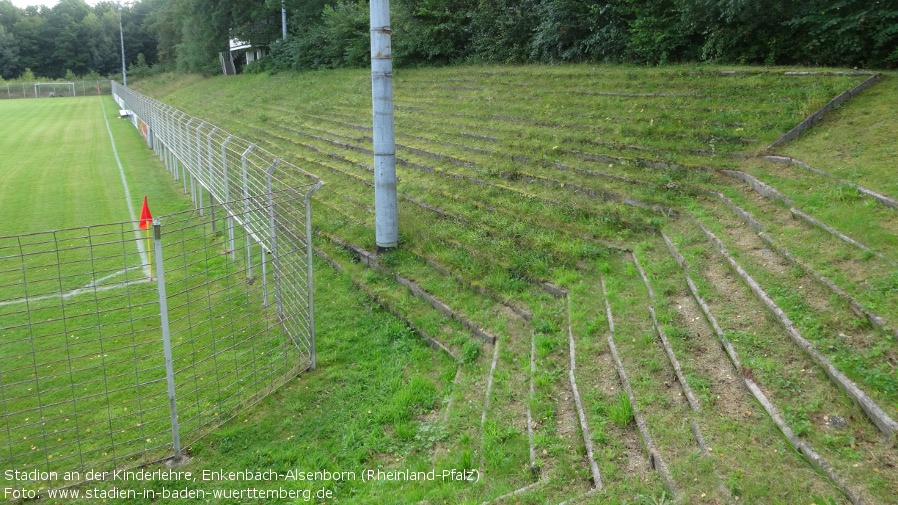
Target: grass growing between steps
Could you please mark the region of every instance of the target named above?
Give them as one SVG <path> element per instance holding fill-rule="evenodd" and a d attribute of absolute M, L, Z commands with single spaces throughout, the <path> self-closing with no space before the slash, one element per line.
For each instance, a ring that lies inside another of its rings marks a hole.
<path fill-rule="evenodd" d="M 730 273 L 728 265 L 693 224 L 684 221 L 671 228 L 668 233 L 690 265 L 691 275 L 721 326 L 738 353 L 743 365 L 742 373 L 756 380 L 781 411 L 786 422 L 800 438 L 807 441 L 848 482 L 865 497 L 877 503 L 888 503 L 888 496 L 895 494 L 896 484 L 882 471 L 895 464 L 893 443 L 879 435 L 862 410 L 830 382 L 822 370 L 791 342 L 782 328 L 735 274 Z"/>
<path fill-rule="evenodd" d="M 694 416 L 710 449 L 708 453 L 730 494 L 748 503 L 766 501 L 770 495 L 780 497 L 786 501 L 800 501 L 806 496 L 818 496 L 839 503 L 844 499 L 838 492 L 829 488 L 823 476 L 818 474 L 798 453 L 792 450 L 775 425 L 745 387 L 738 370 L 731 364 L 715 334 L 689 292 L 684 276 L 661 240 L 645 240 L 636 251 L 656 292 L 658 317 L 689 382 L 702 407 Z M 709 286 L 704 293 L 712 294 Z M 693 281 L 703 280 L 693 275 Z"/>

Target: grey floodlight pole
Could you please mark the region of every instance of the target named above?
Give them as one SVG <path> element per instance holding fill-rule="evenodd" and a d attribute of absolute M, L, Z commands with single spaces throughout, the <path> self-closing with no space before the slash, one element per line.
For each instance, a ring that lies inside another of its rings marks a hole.
<path fill-rule="evenodd" d="M 123 85 L 127 87 L 126 65 L 125 60 L 125 52 L 123 35 L 122 18 L 122 11 L 123 9 L 121 4 L 119 4 L 119 17 L 120 31 L 121 51 L 122 69 L 123 81 Z"/>
<path fill-rule="evenodd" d="M 394 248 L 398 243 L 398 212 L 395 155 L 392 76 L 391 35 L 389 7 L 389 0 L 370 0 L 371 57 L 373 112 L 373 132 L 375 195 L 375 221 L 376 243 L 378 250 Z"/>
<path fill-rule="evenodd" d="M 282 8 L 281 12 L 282 24 L 282 38 L 285 39 L 287 38 L 287 28 L 286 15 L 285 0 L 281 0 Z"/>

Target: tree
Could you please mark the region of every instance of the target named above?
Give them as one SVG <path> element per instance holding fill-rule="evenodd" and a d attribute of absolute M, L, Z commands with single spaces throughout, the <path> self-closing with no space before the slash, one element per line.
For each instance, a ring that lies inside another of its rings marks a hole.
<path fill-rule="evenodd" d="M 466 58 L 469 44 L 472 36 L 471 23 L 477 5 L 475 0 L 397 0 L 392 22 L 397 35 L 395 45 L 395 60 L 398 65 L 433 64 L 448 64 Z"/>
<path fill-rule="evenodd" d="M 803 34 L 801 50 L 807 62 L 824 65 L 838 65 L 851 64 L 863 66 L 895 66 L 898 62 L 898 5 L 894 2 L 862 0 L 841 0 L 835 1 L 813 0 L 803 4 L 788 24 L 790 28 Z"/>
<path fill-rule="evenodd" d="M 12 33 L 8 32 L 6 27 L 0 24 L 0 78 L 7 79 L 11 79 L 19 75 L 21 71 L 18 42 Z"/>
<path fill-rule="evenodd" d="M 523 62 L 529 60 L 531 53 L 531 41 L 539 23 L 538 8 L 540 0 L 480 0 L 475 14 L 472 20 L 472 48 L 476 59 L 501 62 Z"/>
<path fill-rule="evenodd" d="M 176 47 L 177 66 L 178 70 L 189 72 L 216 73 L 220 71 L 218 64 L 218 53 L 227 50 L 230 26 L 229 3 L 212 0 L 180 0 L 178 4 L 178 13 L 182 16 L 181 35 L 181 41 Z"/>

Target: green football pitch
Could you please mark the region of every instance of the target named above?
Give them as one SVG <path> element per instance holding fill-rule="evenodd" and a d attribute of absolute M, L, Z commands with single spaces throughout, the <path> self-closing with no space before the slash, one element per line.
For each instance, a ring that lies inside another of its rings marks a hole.
<path fill-rule="evenodd" d="M 169 175 L 128 120 L 118 118 L 118 107 L 110 96 L 93 97 L 5 100 L 0 102 L 0 182 L 0 236 L 70 228 L 132 220 L 128 205 L 138 216 L 143 197 L 147 195 L 154 215 L 163 214 L 185 209 L 188 205 Z M 113 148 L 113 140 L 121 165 L 121 172 Z M 127 196 L 123 177 L 130 191 L 130 202 Z"/>
<path fill-rule="evenodd" d="M 247 259 L 225 253 L 223 214 L 218 215 L 218 229 L 207 214 L 192 211 L 192 204 L 129 120 L 119 119 L 116 102 L 106 96 L 0 101 L 0 328 L 0 427 L 0 467 L 51 472 L 130 467 L 173 454 L 161 333 L 158 265 L 148 235 L 134 228 L 145 195 L 155 217 L 163 217 L 167 292 L 174 369 L 182 437 L 196 439 L 206 427 L 219 423 L 290 371 L 300 355 L 290 351 L 265 289 L 272 273 L 262 274 L 260 283 L 247 280 Z M 55 477 L 29 476 L 6 482 L 42 488 L 72 484 Z M 256 246 L 251 264 L 260 265 L 263 252 Z M 246 235 L 237 239 L 237 251 L 246 251 Z"/>

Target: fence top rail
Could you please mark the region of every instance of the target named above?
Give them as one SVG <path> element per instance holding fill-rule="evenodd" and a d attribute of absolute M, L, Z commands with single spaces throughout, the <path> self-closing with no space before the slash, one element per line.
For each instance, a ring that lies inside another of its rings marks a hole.
<path fill-rule="evenodd" d="M 112 81 L 112 93 L 127 100 L 132 98 L 142 102 L 142 105 L 151 107 L 156 110 L 165 110 L 171 113 L 180 113 L 179 121 L 183 124 L 186 119 L 188 125 L 199 124 L 198 133 L 204 129 L 214 129 L 222 133 L 224 137 L 231 137 L 234 144 L 255 145 L 254 152 L 261 158 L 274 160 L 280 159 L 282 164 L 287 166 L 312 182 L 307 186 L 312 186 L 322 182 L 320 177 L 310 172 L 285 161 L 281 158 L 258 146 L 253 142 L 232 134 L 203 119 L 192 116 L 174 107 L 142 94 L 115 81 Z M 289 184 L 293 186 L 297 184 Z"/>
<path fill-rule="evenodd" d="M 32 246 L 44 244 L 57 244 L 61 241 L 86 240 L 101 238 L 106 235 L 119 236 L 121 229 L 130 232 L 140 224 L 140 220 L 134 221 L 122 221 L 48 230 L 37 231 L 8 235 L 0 235 L 0 251 L 7 249 L 16 249 L 22 246 Z M 323 184 L 319 181 L 299 186 L 273 190 L 271 194 L 275 202 L 280 202 L 287 198 L 295 198 L 300 199 L 309 196 L 319 189 Z M 244 211 L 237 211 L 237 216 L 246 212 L 257 212 L 261 209 L 267 211 L 267 193 L 260 195 L 255 195 L 216 204 L 219 206 L 236 209 L 244 209 L 244 203 L 251 204 L 251 208 Z M 208 213 L 215 205 L 207 205 L 200 208 L 195 208 L 161 215 L 156 218 L 163 224 L 176 222 L 197 214 L 202 211 Z M 54 235 L 58 237 L 42 242 L 27 241 L 20 244 L 17 240 L 22 239 Z M 0 259 L 8 257 L 0 252 Z M 117 231 L 103 232 L 104 228 Z M 134 241 L 130 238 L 123 241 Z M 21 254 L 14 254 L 17 258 Z"/>

